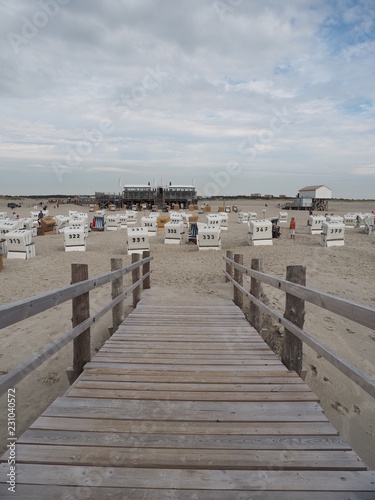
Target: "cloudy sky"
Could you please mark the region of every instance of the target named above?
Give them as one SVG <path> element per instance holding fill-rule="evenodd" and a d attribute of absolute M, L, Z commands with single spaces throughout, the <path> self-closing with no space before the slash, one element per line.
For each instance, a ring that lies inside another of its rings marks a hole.
<path fill-rule="evenodd" d="M 375 198 L 375 2 L 371 0 L 56 0 L 0 0 L 0 194 L 93 194 L 97 191 L 118 192 L 123 184 L 154 183 L 195 184 L 201 194 L 295 194 L 305 185 L 324 184 L 332 189 L 334 197 Z"/>

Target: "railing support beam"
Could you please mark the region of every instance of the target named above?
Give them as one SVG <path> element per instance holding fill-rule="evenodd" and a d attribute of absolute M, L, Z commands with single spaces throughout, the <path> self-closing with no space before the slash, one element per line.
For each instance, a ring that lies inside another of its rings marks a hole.
<path fill-rule="evenodd" d="M 143 290 L 150 289 L 151 284 L 150 283 L 150 273 L 148 276 L 144 278 L 143 283 Z M 150 262 L 145 262 L 147 263 L 143 264 L 143 268 L 142 273 L 144 277 L 150 270 Z M 150 251 L 144 251 L 143 253 L 143 257 L 144 259 L 150 256 Z"/>
<path fill-rule="evenodd" d="M 119 304 L 115 305 L 112 310 L 112 322 L 113 326 L 112 330 L 112 334 L 116 331 L 123 320 L 124 310 L 123 299 Z M 111 294 L 113 300 L 123 292 L 123 276 L 120 277 L 112 281 L 112 292 Z M 123 258 L 111 258 L 111 271 L 122 269 L 123 265 Z"/>
<path fill-rule="evenodd" d="M 289 370 L 295 370 L 300 376 L 302 369 L 302 350 L 303 344 L 301 340 L 297 338 L 294 334 L 287 329 L 285 329 L 283 348 L 282 357 L 282 361 Z M 302 330 L 305 316 L 305 301 L 289 293 L 286 293 L 286 300 L 284 317 Z M 306 268 L 303 266 L 287 266 L 286 279 L 291 282 L 306 286 Z"/>
<path fill-rule="evenodd" d="M 90 334 L 90 328 L 88 328 L 73 340 L 73 367 L 67 369 L 66 373 L 70 384 L 74 382 L 82 372 L 85 364 L 90 361 L 91 357 Z M 75 327 L 85 320 L 90 317 L 89 296 L 89 292 L 86 292 L 72 299 L 72 326 Z M 72 284 L 78 282 L 88 280 L 88 264 L 72 264 L 71 268 Z"/>
<path fill-rule="evenodd" d="M 238 307 L 242 309 L 243 305 L 243 295 L 241 291 L 236 287 L 234 287 L 234 302 Z M 235 267 L 234 269 L 234 279 L 238 284 L 242 286 L 243 284 L 243 273 L 237 269 Z M 234 257 L 234 262 L 241 265 L 243 264 L 243 255 L 241 254 L 235 254 Z"/>
<path fill-rule="evenodd" d="M 137 308 L 136 307 L 141 298 L 141 285 L 138 285 L 133 291 L 133 308 Z M 132 283 L 134 284 L 140 279 L 141 275 L 140 267 L 138 266 L 137 268 L 132 271 Z M 132 254 L 132 263 L 135 263 L 142 259 L 141 258 L 140 254 L 136 253 Z"/>
<path fill-rule="evenodd" d="M 250 323 L 260 334 L 262 327 L 262 313 L 259 307 L 255 303 L 251 301 L 250 303 L 249 316 Z M 250 293 L 256 298 L 260 300 L 262 292 L 262 285 L 261 281 L 251 277 L 251 284 Z M 263 272 L 263 259 L 251 259 L 251 269 L 261 272 Z"/>
<path fill-rule="evenodd" d="M 226 264 L 226 271 L 232 278 L 233 276 L 233 267 L 228 261 Z M 233 260 L 233 251 L 228 250 L 226 253 L 226 257 L 231 260 Z M 225 276 L 225 282 L 229 282 L 230 280 L 228 276 Z"/>

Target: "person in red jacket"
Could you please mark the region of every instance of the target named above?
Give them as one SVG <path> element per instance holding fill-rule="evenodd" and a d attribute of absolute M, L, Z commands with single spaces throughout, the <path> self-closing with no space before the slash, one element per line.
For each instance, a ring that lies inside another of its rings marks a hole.
<path fill-rule="evenodd" d="M 296 224 L 295 219 L 296 218 L 292 217 L 290 223 L 290 228 L 289 226 L 290 231 L 291 239 L 295 239 L 295 234 Z"/>

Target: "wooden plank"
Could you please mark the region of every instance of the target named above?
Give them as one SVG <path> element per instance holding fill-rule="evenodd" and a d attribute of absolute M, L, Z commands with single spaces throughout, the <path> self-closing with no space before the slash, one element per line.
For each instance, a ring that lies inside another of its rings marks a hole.
<path fill-rule="evenodd" d="M 274 365 L 270 364 L 266 366 L 260 364 L 251 365 L 250 362 L 245 365 L 231 364 L 212 366 L 204 365 L 184 364 L 182 367 L 179 363 L 171 364 L 156 363 L 152 364 L 143 364 L 120 362 L 122 361 L 116 362 L 100 361 L 100 359 L 95 358 L 95 362 L 94 360 L 86 364 L 86 368 L 98 368 L 96 367 L 108 368 L 112 370 L 129 370 L 133 369 L 140 370 L 162 370 L 166 369 L 175 371 L 179 369 L 186 371 L 194 370 L 198 366 L 204 366 L 205 371 L 211 371 L 216 372 L 218 366 L 220 366 L 220 373 L 228 372 L 229 375 L 234 370 L 236 373 L 245 372 L 262 372 L 263 375 L 268 376 L 273 373 L 276 376 L 283 376 L 287 370 L 278 364 Z"/>
<path fill-rule="evenodd" d="M 151 433 L 135 433 L 105 432 L 101 430 L 96 432 L 65 430 L 60 432 L 42 429 L 33 429 L 27 431 L 18 439 L 17 444 L 34 444 L 90 446 L 99 446 L 123 447 L 162 448 L 189 449 L 258 450 L 350 450 L 350 446 L 339 436 L 319 436 L 259 435 L 255 436 L 235 435 L 216 435 L 214 440 L 211 435 L 183 434 Z"/>
<path fill-rule="evenodd" d="M 125 487 L 132 488 L 145 488 L 145 481 L 154 488 L 174 488 L 177 484 L 180 489 L 190 489 L 194 483 L 195 489 L 204 491 L 215 490 L 227 490 L 246 491 L 264 491 L 267 487 L 267 491 L 302 491 L 371 492 L 375 492 L 375 471 L 290 471 L 266 470 L 260 475 L 258 471 L 229 470 L 225 472 L 214 470 L 205 471 L 192 469 L 187 470 L 182 468 L 170 469 L 167 474 L 161 474 L 160 469 L 144 468 L 97 467 L 87 466 L 59 466 L 47 464 L 43 465 L 24 465 L 20 463 L 17 467 L 17 484 L 37 484 L 71 486 L 87 485 L 117 488 Z M 7 465 L 0 465 L 0 471 L 5 473 Z"/>
<path fill-rule="evenodd" d="M 268 366 L 275 365 L 280 369 L 280 364 L 279 360 L 270 358 L 271 359 L 239 359 L 233 358 L 219 359 L 213 356 L 208 356 L 205 358 L 197 358 L 199 359 L 191 358 L 187 359 L 183 358 L 179 358 L 178 361 L 179 366 L 187 365 L 191 366 L 200 365 L 221 366 L 219 365 L 228 366 L 258 366 L 256 365 Z M 94 362 L 109 362 L 116 363 L 139 364 L 167 364 L 171 365 L 176 364 L 176 358 L 152 357 L 148 357 L 125 356 L 118 354 L 98 353 L 92 358 Z"/>
<path fill-rule="evenodd" d="M 151 323 L 160 324 L 167 324 L 176 325 L 180 324 L 190 328 L 195 324 L 196 326 L 221 324 L 232 328 L 234 322 L 240 327 L 244 328 L 246 325 L 251 331 L 252 328 L 248 323 L 243 313 L 229 312 L 222 314 L 218 311 L 205 310 L 200 313 L 194 309 L 183 314 L 179 314 L 171 308 L 163 312 L 159 313 L 148 310 L 143 314 L 136 313 L 129 316 L 123 321 L 123 326 L 131 325 L 135 326 L 139 324 L 147 325 Z"/>
<path fill-rule="evenodd" d="M 47 408 L 43 415 L 48 416 L 71 417 L 114 418 L 141 419 L 146 415 L 151 415 L 153 420 L 183 420 L 187 421 L 196 420 L 216 422 L 221 421 L 229 421 L 234 422 L 245 421 L 249 422 L 253 421 L 299 421 L 314 422 L 327 420 L 318 404 L 311 402 L 266 402 L 262 403 L 254 402 L 210 402 L 192 401 L 188 402 L 180 401 L 141 401 L 114 399 L 82 398 L 78 399 L 67 397 L 63 397 L 55 400 L 53 404 Z"/>
<path fill-rule="evenodd" d="M 217 328 L 213 334 L 211 326 L 204 331 L 201 329 L 197 329 L 189 330 L 182 327 L 177 330 L 170 333 L 166 330 L 170 329 L 165 326 L 160 328 L 140 329 L 132 328 L 120 334 L 125 335 L 130 340 L 133 336 L 135 340 L 143 340 L 146 338 L 153 341 L 165 337 L 169 339 L 178 338 L 187 338 L 187 336 L 191 336 L 198 339 L 198 338 L 202 337 L 206 339 L 224 339 L 231 342 L 238 342 L 239 340 L 248 341 L 261 341 L 259 335 L 252 334 L 251 332 L 242 332 L 234 331 L 232 332 L 225 329 L 221 331 Z M 112 340 L 116 343 L 116 337 Z"/>
<path fill-rule="evenodd" d="M 111 348 L 116 350 L 118 352 L 122 352 L 131 348 L 143 351 L 151 347 L 147 347 L 154 344 L 156 349 L 161 347 L 165 349 L 169 347 L 174 348 L 182 347 L 185 350 L 189 350 L 189 346 L 185 346 L 186 341 L 186 337 L 188 337 L 190 342 L 194 341 L 191 335 L 185 335 L 185 341 L 182 336 L 175 338 L 166 335 L 153 338 L 149 336 L 145 336 L 141 338 L 134 336 L 130 338 L 117 339 L 113 342 L 104 345 L 105 350 Z M 260 348 L 275 356 L 276 355 L 259 340 L 239 339 L 232 341 L 226 337 L 218 338 L 197 337 L 197 339 L 195 343 L 196 347 L 202 349 L 205 345 L 207 350 L 210 349 L 209 345 L 220 343 L 222 344 L 221 349 L 224 354 L 229 352 L 236 351 L 241 355 L 242 351 L 238 346 L 240 343 L 240 346 L 247 345 L 246 351 L 251 351 L 253 348 L 258 350 Z M 193 353 L 195 348 L 190 348 Z"/>
<path fill-rule="evenodd" d="M 141 349 L 129 351 L 125 347 L 116 349 L 112 347 L 108 348 L 102 347 L 97 355 L 114 356 L 126 358 L 135 356 L 149 359 L 160 357 L 160 353 L 155 353 L 151 350 L 145 352 Z M 279 361 L 275 354 L 271 352 L 267 352 L 247 354 L 239 353 L 233 354 L 229 348 L 227 352 L 220 354 L 220 359 L 225 360 L 229 359 L 246 361 L 247 360 L 270 360 L 270 359 Z M 163 359 L 200 359 L 207 360 L 219 358 L 217 354 L 213 355 L 209 351 L 206 353 L 189 353 L 189 352 L 182 354 L 178 352 L 168 353 L 169 352 L 163 353 Z"/>
<path fill-rule="evenodd" d="M 171 342 L 165 342 L 160 346 L 152 346 L 151 343 L 147 345 L 141 343 L 137 343 L 133 345 L 128 345 L 131 343 L 118 342 L 117 345 L 127 351 L 133 350 L 134 352 L 141 350 L 144 352 L 156 352 L 154 353 L 169 351 L 176 351 L 195 352 L 199 349 L 199 353 L 205 354 L 206 353 L 214 353 L 225 354 L 229 352 L 235 352 L 241 354 L 252 354 L 260 352 L 266 353 L 270 353 L 269 347 L 261 343 L 250 343 L 248 348 L 237 348 L 236 344 L 226 343 L 224 342 L 222 346 L 218 347 L 210 347 L 213 344 L 199 345 L 195 351 L 190 348 L 184 346 L 184 342 L 177 343 L 175 344 Z M 109 345 L 112 347 L 113 344 Z"/>
<path fill-rule="evenodd" d="M 74 455 L 74 464 L 81 465 L 103 467 L 109 464 L 119 467 L 158 467 L 172 469 L 181 467 L 208 470 L 249 470 L 271 469 L 276 470 L 303 470 L 310 467 L 316 470 L 366 470 L 365 466 L 354 452 L 350 451 L 314 450 L 284 450 L 279 455 L 273 450 L 212 450 L 206 449 L 203 454 L 200 450 L 184 449 L 182 454 L 180 450 L 164 448 L 147 448 L 147 454 L 144 450 L 137 448 L 111 447 L 101 446 L 98 450 L 97 446 L 51 446 L 42 444 L 32 445 L 17 443 L 17 464 L 26 463 L 30 464 L 41 463 L 45 464 L 66 465 L 70 464 Z"/>
<path fill-rule="evenodd" d="M 194 347 L 182 340 L 174 341 L 157 341 L 153 342 L 149 340 L 141 342 L 127 341 L 124 338 L 124 342 L 119 343 L 119 348 L 126 349 L 127 352 L 132 349 L 137 351 L 141 350 L 147 352 L 157 352 L 158 349 L 169 350 L 173 351 L 180 349 L 186 352 L 194 353 L 195 352 L 204 354 L 210 352 L 212 345 L 212 352 L 220 352 L 223 354 L 230 353 L 243 354 L 245 350 L 246 354 L 256 353 L 262 351 L 269 354 L 271 351 L 261 343 L 231 343 L 227 341 L 220 342 L 220 344 L 214 341 L 210 342 L 207 342 L 202 339 L 196 342 Z"/>
<path fill-rule="evenodd" d="M 300 422 L 278 421 L 276 426 L 274 422 L 215 422 L 215 426 L 208 422 L 190 421 L 174 421 L 150 420 L 112 419 L 108 418 L 105 422 L 106 429 L 112 432 L 131 433 L 184 434 L 207 435 L 209 425 L 209 435 L 215 437 L 222 435 L 242 435 L 246 436 L 261 435 L 288 435 L 292 436 L 307 435 L 313 437 L 326 436 L 339 436 L 336 430 L 328 421 L 314 422 Z M 56 430 L 86 431 L 97 432 L 103 431 L 103 420 L 94 418 L 42 416 L 31 425 L 30 429 Z"/>
<path fill-rule="evenodd" d="M 188 365 L 185 365 L 179 369 L 179 365 L 158 366 L 142 365 L 129 365 L 117 363 L 109 363 L 91 362 L 86 364 L 85 370 L 88 374 L 93 370 L 97 373 L 109 373 L 114 375 L 129 374 L 138 374 L 141 372 L 148 375 L 148 377 L 161 375 L 172 376 L 185 374 L 187 380 L 193 380 L 194 375 Z M 261 376 L 268 377 L 282 377 L 293 372 L 287 372 L 285 368 L 276 366 L 264 367 L 260 366 L 252 367 L 239 367 L 237 365 L 231 369 L 227 370 L 226 367 L 221 366 L 219 371 L 216 367 L 211 368 L 207 366 L 201 367 L 198 371 L 203 377 L 206 373 L 208 377 L 219 377 L 223 378 L 238 377 L 242 377 L 242 380 L 247 377 L 257 377 Z"/>
<path fill-rule="evenodd" d="M 91 369 L 85 371 L 80 378 L 80 382 L 92 381 L 115 382 L 146 383 L 149 385 L 153 383 L 157 384 L 167 382 L 169 385 L 172 378 L 174 384 L 219 384 L 221 388 L 226 386 L 226 384 L 239 386 L 249 384 L 258 384 L 289 385 L 287 386 L 304 384 L 303 380 L 294 373 L 288 372 L 281 377 L 260 377 L 256 375 L 246 374 L 244 376 L 228 374 L 219 374 L 217 375 L 200 371 L 195 373 L 173 372 L 156 372 L 152 373 L 148 371 L 146 375 L 143 371 L 132 371 L 129 373 L 117 374 L 107 370 L 95 369 Z"/>
<path fill-rule="evenodd" d="M 72 389 L 93 389 L 110 390 L 115 389 L 139 391 L 181 391 L 223 392 L 281 392 L 312 392 L 307 384 L 300 379 L 300 383 L 284 384 L 266 383 L 250 384 L 238 384 L 228 383 L 224 384 L 206 383 L 177 383 L 173 382 L 165 383 L 156 383 L 152 380 L 146 383 L 142 382 L 126 381 L 113 381 L 93 380 L 93 376 L 85 378 L 81 378 L 75 383 L 73 387 L 67 390 L 66 395 L 70 395 Z"/>
<path fill-rule="evenodd" d="M 125 499 L 140 500 L 187 500 L 203 498 L 207 500 L 246 500 L 257 497 L 258 493 L 233 490 L 209 490 L 185 489 L 175 488 L 171 489 L 149 488 L 103 487 L 98 485 L 92 486 L 90 490 L 86 486 L 82 484 L 82 488 L 79 488 L 78 494 L 91 494 L 91 489 L 94 496 L 101 500 L 121 500 Z M 34 485 L 24 485 L 22 484 L 17 486 L 17 500 L 58 500 L 73 499 L 77 498 L 77 486 L 60 486 L 50 485 L 46 486 Z M 269 492 L 262 490 L 261 495 L 262 500 L 303 500 L 313 500 L 324 497 L 325 491 L 315 491 L 311 492 L 301 491 L 288 492 L 283 491 Z M 345 500 L 373 500 L 374 496 L 373 492 L 362 492 L 350 492 L 345 494 Z M 329 491 L 329 500 L 343 500 L 343 492 L 335 492 Z M 0 486 L 0 495 L 4 500 L 13 499 L 15 494 L 4 491 L 2 495 L 1 484 Z"/>
<path fill-rule="evenodd" d="M 319 401 L 316 395 L 310 391 L 286 392 L 226 392 L 192 391 L 138 391 L 115 389 L 84 388 L 74 387 L 66 394 L 70 397 L 79 398 L 97 398 L 133 400 L 188 401 L 218 401 L 229 402 L 242 401 L 246 402 L 255 401 L 261 402 L 274 401 L 281 401 L 285 402 L 294 401 Z"/>

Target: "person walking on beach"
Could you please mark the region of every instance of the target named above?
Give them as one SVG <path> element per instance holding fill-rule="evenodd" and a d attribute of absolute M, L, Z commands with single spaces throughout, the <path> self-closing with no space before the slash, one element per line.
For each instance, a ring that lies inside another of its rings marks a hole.
<path fill-rule="evenodd" d="M 290 233 L 291 239 L 295 239 L 295 234 L 296 224 L 295 219 L 296 218 L 292 217 L 290 223 L 290 225 L 289 230 L 290 228 Z"/>

